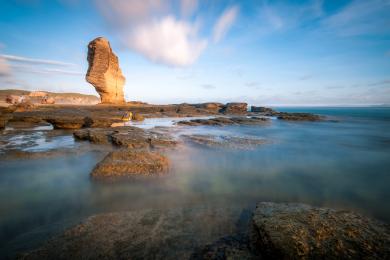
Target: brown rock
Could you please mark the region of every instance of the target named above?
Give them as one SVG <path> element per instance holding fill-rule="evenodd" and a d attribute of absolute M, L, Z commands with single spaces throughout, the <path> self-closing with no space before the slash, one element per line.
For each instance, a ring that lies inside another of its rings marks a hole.
<path fill-rule="evenodd" d="M 212 126 L 238 125 L 252 125 L 263 124 L 269 121 L 269 119 L 264 117 L 240 117 L 236 116 L 238 117 L 218 117 L 207 119 L 201 119 L 185 120 L 177 122 L 178 125 L 195 126 L 205 125 Z"/>
<path fill-rule="evenodd" d="M 222 108 L 221 112 L 227 114 L 243 114 L 247 113 L 247 103 L 228 103 Z"/>
<path fill-rule="evenodd" d="M 321 116 L 309 113 L 291 113 L 281 112 L 279 113 L 278 114 L 278 119 L 282 120 L 293 121 L 321 121 L 322 119 L 322 117 Z"/>
<path fill-rule="evenodd" d="M 123 89 L 125 81 L 125 78 L 122 74 L 119 64 L 118 57 L 113 52 L 108 41 L 103 36 L 95 39 L 88 44 L 88 57 L 89 67 L 86 76 L 86 80 L 93 85 L 100 96 L 102 103 L 125 103 Z"/>
<path fill-rule="evenodd" d="M 309 206 L 304 204 L 284 203 L 271 203 L 263 202 L 258 204 L 253 217 L 253 231 L 252 242 L 257 251 L 260 251 L 264 259 L 389 259 L 390 255 L 390 236 L 389 227 L 382 223 L 362 216 L 352 212 L 335 210 L 326 208 L 318 208 Z"/>
<path fill-rule="evenodd" d="M 143 176 L 157 176 L 166 174 L 168 172 L 169 162 L 166 157 L 157 153 L 153 152 L 130 150 L 119 150 L 111 152 L 100 162 L 96 166 L 91 173 L 91 177 L 95 179 L 108 180 L 112 180 L 118 178 L 127 178 Z"/>
<path fill-rule="evenodd" d="M 141 114 L 137 113 L 133 113 L 135 114 L 132 114 L 132 118 L 130 118 L 134 121 L 143 121 L 144 119 L 144 118 Z"/>

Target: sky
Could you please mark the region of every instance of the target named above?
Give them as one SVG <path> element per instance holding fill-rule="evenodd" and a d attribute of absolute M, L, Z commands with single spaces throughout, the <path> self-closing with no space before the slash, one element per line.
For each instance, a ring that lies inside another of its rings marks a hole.
<path fill-rule="evenodd" d="M 94 88 L 85 79 L 87 68 L 87 46 L 90 41 L 100 36 L 107 37 L 113 50 L 119 58 L 120 66 L 126 79 L 125 96 L 128 101 L 137 100 L 152 103 L 238 102 L 242 101 L 257 105 L 283 106 L 324 105 L 334 106 L 390 104 L 390 0 L 288 0 L 284 1 L 240 0 L 89 0 L 0 0 L 0 89 L 11 89 L 42 90 L 56 92 L 74 92 L 97 95 Z"/>

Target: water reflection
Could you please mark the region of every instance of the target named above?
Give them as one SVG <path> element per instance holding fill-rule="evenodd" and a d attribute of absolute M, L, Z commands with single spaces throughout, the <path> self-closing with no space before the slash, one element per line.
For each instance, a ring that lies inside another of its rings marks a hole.
<path fill-rule="evenodd" d="M 77 156 L 69 156 L 46 160 L 2 161 L 0 165 L 0 212 L 4 212 L 0 221 L 0 239 L 2 247 L 0 253 L 9 254 L 36 246 L 50 236 L 90 215 L 105 212 L 150 208 L 168 208 L 182 206 L 208 205 L 248 207 L 259 201 L 276 201 L 305 202 L 315 205 L 354 210 L 390 222 L 390 207 L 386 200 L 390 195 L 388 188 L 390 181 L 390 143 L 389 122 L 384 120 L 375 120 L 368 124 L 357 119 L 351 120 L 343 118 L 340 123 L 328 122 L 295 123 L 275 121 L 271 124 L 263 126 L 193 127 L 175 129 L 177 135 L 185 133 L 230 134 L 263 138 L 272 142 L 252 150 L 230 150 L 203 148 L 199 146 L 186 146 L 169 153 L 173 167 L 170 176 L 147 181 L 111 184 L 94 183 L 89 178 L 89 173 L 97 162 L 103 157 L 104 153 L 92 152 Z M 67 141 L 60 139 L 55 145 L 66 145 Z"/>

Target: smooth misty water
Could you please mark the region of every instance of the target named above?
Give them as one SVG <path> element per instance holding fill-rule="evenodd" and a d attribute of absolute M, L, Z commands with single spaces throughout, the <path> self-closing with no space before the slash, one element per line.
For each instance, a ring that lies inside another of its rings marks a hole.
<path fill-rule="evenodd" d="M 102 158 L 103 154 L 98 152 L 91 152 L 80 155 L 35 160 L 13 161 L 0 161 L 0 255 L 10 254 L 39 245 L 49 237 L 93 214 L 104 212 L 149 208 L 166 208 L 207 204 L 222 206 L 253 207 L 258 201 L 292 202 L 304 202 L 314 205 L 345 209 L 349 209 L 390 222 L 390 188 L 390 108 L 278 108 L 282 111 L 311 112 L 332 116 L 340 122 L 286 122 L 275 120 L 265 126 L 244 126 L 177 128 L 176 134 L 191 132 L 224 135 L 240 135 L 264 138 L 271 142 L 252 150 L 224 150 L 187 146 L 169 154 L 173 167 L 171 174 L 167 177 L 147 182 L 136 182 L 113 184 L 102 184 L 91 182 L 88 175 L 96 163 Z M 70 144 L 68 139 L 64 144 Z M 152 124 L 147 120 L 146 125 Z"/>

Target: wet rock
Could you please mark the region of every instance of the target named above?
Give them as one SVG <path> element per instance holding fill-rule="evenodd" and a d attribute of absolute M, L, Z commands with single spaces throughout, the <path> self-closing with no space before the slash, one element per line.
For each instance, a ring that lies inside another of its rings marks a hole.
<path fill-rule="evenodd" d="M 12 114 L 14 110 L 12 107 L 0 107 L 0 129 L 4 129 L 10 119 L 11 120 L 13 118 L 13 114 Z"/>
<path fill-rule="evenodd" d="M 49 241 L 42 247 L 21 257 L 23 259 L 142 259 L 189 259 L 194 249 L 211 243 L 221 237 L 227 236 L 235 232 L 234 223 L 239 213 L 233 209 L 210 207 L 194 207 L 165 210 L 144 210 L 119 213 L 111 213 L 92 216 L 82 223 L 68 230 L 61 235 Z"/>
<path fill-rule="evenodd" d="M 119 146 L 123 148 L 142 149 L 151 149 L 165 147 L 173 147 L 178 143 L 168 134 L 161 134 L 156 132 L 145 130 L 136 127 L 126 126 L 125 127 L 105 128 L 95 128 L 78 130 L 73 133 L 74 137 L 79 140 L 87 140 L 93 143 L 104 144 L 110 143 L 114 145 Z"/>
<path fill-rule="evenodd" d="M 221 238 L 215 242 L 202 248 L 197 250 L 191 255 L 190 260 L 215 260 L 219 259 L 246 260 L 250 260 L 261 259 L 259 255 L 252 251 L 249 241 L 248 237 L 244 236 L 229 236 Z"/>
<path fill-rule="evenodd" d="M 266 259 L 390 259 L 390 233 L 387 225 L 351 212 L 334 210 L 325 208 L 317 208 L 302 204 L 274 203 L 269 203 L 263 202 L 258 204 L 253 217 L 253 229 L 252 242 L 254 247 L 260 251 L 262 256 Z"/>
<path fill-rule="evenodd" d="M 91 178 L 99 180 L 112 180 L 128 178 L 136 178 L 142 176 L 158 176 L 167 174 L 169 169 L 169 160 L 164 156 L 154 152 L 131 150 L 119 150 L 111 152 L 100 162 L 96 165 L 91 174 Z"/>
<path fill-rule="evenodd" d="M 93 85 L 100 96 L 102 103 L 125 103 L 123 89 L 125 81 L 125 78 L 122 74 L 119 64 L 118 57 L 114 54 L 108 41 L 103 36 L 95 39 L 88 44 L 88 58 L 89 68 L 86 76 L 86 80 Z"/>
<path fill-rule="evenodd" d="M 133 114 L 131 119 L 134 121 L 143 121 L 144 119 L 144 118 L 141 114 L 137 113 L 135 113 Z"/>
<path fill-rule="evenodd" d="M 251 106 L 251 112 L 262 113 L 274 113 L 277 111 L 275 111 L 271 108 L 265 107 Z"/>
<path fill-rule="evenodd" d="M 247 112 L 247 103 L 228 103 L 221 109 L 220 113 L 221 112 L 225 114 L 246 114 Z"/>
<path fill-rule="evenodd" d="M 292 113 L 280 112 L 277 114 L 277 118 L 281 120 L 294 121 L 321 121 L 322 119 L 322 117 L 321 116 L 309 113 Z"/>
<path fill-rule="evenodd" d="M 203 119 L 197 119 L 181 121 L 177 122 L 178 125 L 195 126 L 207 125 L 212 126 L 237 125 L 252 125 L 261 124 L 265 123 L 269 121 L 269 119 L 264 117 L 229 117 L 231 118 L 225 117 L 215 117 L 217 118 Z"/>
<path fill-rule="evenodd" d="M 253 149 L 257 147 L 266 143 L 266 140 L 257 138 L 247 137 L 226 136 L 204 135 L 181 135 L 184 139 L 194 144 L 210 147 L 217 148 L 243 149 Z"/>

